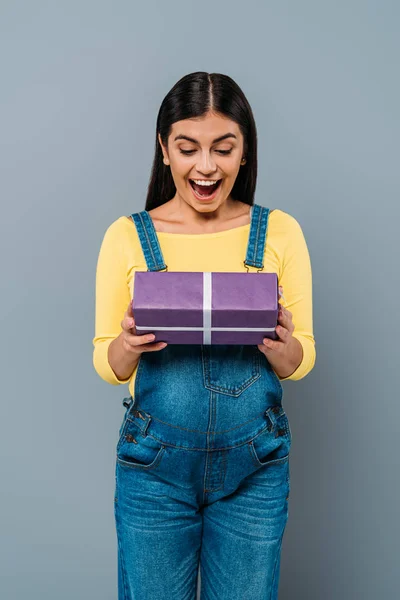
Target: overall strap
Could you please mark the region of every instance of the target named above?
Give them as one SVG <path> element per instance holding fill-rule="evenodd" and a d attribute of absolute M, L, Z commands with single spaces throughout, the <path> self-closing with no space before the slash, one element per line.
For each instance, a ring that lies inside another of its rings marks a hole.
<path fill-rule="evenodd" d="M 262 270 L 264 266 L 263 262 L 268 224 L 268 220 L 270 209 L 254 203 L 251 210 L 251 224 L 248 241 L 246 256 L 244 263 L 248 271 L 250 266 L 257 267 L 258 272 Z"/>
<path fill-rule="evenodd" d="M 130 215 L 136 227 L 143 252 L 147 265 L 148 271 L 159 271 L 168 270 L 164 260 L 154 225 L 149 213 L 145 210 L 137 213 L 133 213 Z"/>

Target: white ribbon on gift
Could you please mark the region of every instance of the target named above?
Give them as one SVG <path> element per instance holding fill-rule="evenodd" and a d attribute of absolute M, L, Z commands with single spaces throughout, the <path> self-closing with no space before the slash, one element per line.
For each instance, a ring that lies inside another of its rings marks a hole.
<path fill-rule="evenodd" d="M 263 332 L 274 331 L 275 327 L 270 328 L 266 327 L 257 328 L 257 327 L 211 327 L 212 307 L 212 272 L 203 272 L 203 327 L 196 327 L 174 326 L 170 327 L 156 326 L 136 326 L 136 330 L 140 331 L 145 330 L 170 331 L 203 331 L 203 344 L 211 344 L 211 335 L 212 331 L 227 331 L 250 332 L 256 331 Z"/>

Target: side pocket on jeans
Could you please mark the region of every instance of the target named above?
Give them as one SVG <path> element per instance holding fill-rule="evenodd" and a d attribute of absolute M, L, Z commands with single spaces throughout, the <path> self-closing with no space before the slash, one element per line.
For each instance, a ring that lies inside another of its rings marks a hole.
<path fill-rule="evenodd" d="M 286 462 L 289 457 L 289 453 L 287 443 L 282 437 L 276 438 L 274 434 L 267 430 L 264 431 L 264 432 L 258 435 L 249 442 L 248 443 L 248 447 L 253 460 L 256 466 L 270 466 Z"/>
<path fill-rule="evenodd" d="M 158 466 L 165 451 L 165 446 L 148 434 L 144 436 L 138 427 L 137 427 L 130 421 L 129 431 L 123 437 L 117 453 L 117 461 L 120 466 L 136 469 L 150 470 L 154 469 Z"/>
<path fill-rule="evenodd" d="M 266 412 L 268 420 L 268 426 L 251 440 L 247 443 L 252 458 L 255 464 L 260 467 L 265 467 L 288 462 L 291 443 L 291 434 L 289 422 L 286 413 L 281 405 L 271 406 Z"/>

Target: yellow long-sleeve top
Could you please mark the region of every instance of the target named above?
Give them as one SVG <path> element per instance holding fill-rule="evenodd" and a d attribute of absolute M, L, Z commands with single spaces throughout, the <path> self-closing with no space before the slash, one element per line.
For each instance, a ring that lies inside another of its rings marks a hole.
<path fill-rule="evenodd" d="M 121 322 L 134 293 L 134 271 L 148 271 L 135 225 L 130 217 L 121 216 L 112 223 L 105 232 L 98 258 L 96 274 L 96 299 L 93 365 L 100 377 L 112 385 L 129 383 L 129 391 L 133 398 L 137 366 L 129 379 L 121 380 L 117 378 L 108 361 L 108 350 L 110 343 L 121 333 Z M 295 329 L 292 335 L 299 340 L 303 348 L 303 358 L 301 363 L 291 375 L 280 380 L 298 380 L 304 378 L 312 369 L 316 360 L 315 342 L 313 333 L 312 296 L 312 275 L 310 257 L 301 227 L 294 217 L 279 209 L 274 209 L 269 215 L 264 261 L 264 271 L 274 272 L 278 274 L 279 285 L 283 286 L 284 300 L 279 301 L 291 312 Z M 164 232 L 156 232 L 168 271 L 245 272 L 243 262 L 246 255 L 250 224 L 242 226 L 220 232 L 200 234 L 183 234 Z M 250 273 L 257 270 L 250 268 Z"/>

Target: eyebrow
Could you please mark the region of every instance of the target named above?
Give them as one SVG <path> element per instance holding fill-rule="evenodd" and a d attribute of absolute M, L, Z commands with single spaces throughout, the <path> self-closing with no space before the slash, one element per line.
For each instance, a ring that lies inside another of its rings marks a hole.
<path fill-rule="evenodd" d="M 198 140 L 182 134 L 179 134 L 181 135 L 177 135 L 174 139 L 174 142 L 178 140 L 183 139 L 192 142 L 196 144 L 199 144 Z M 231 137 L 237 139 L 237 136 L 232 133 L 228 133 L 224 135 L 217 138 L 212 141 L 213 144 L 217 143 L 227 138 Z"/>

